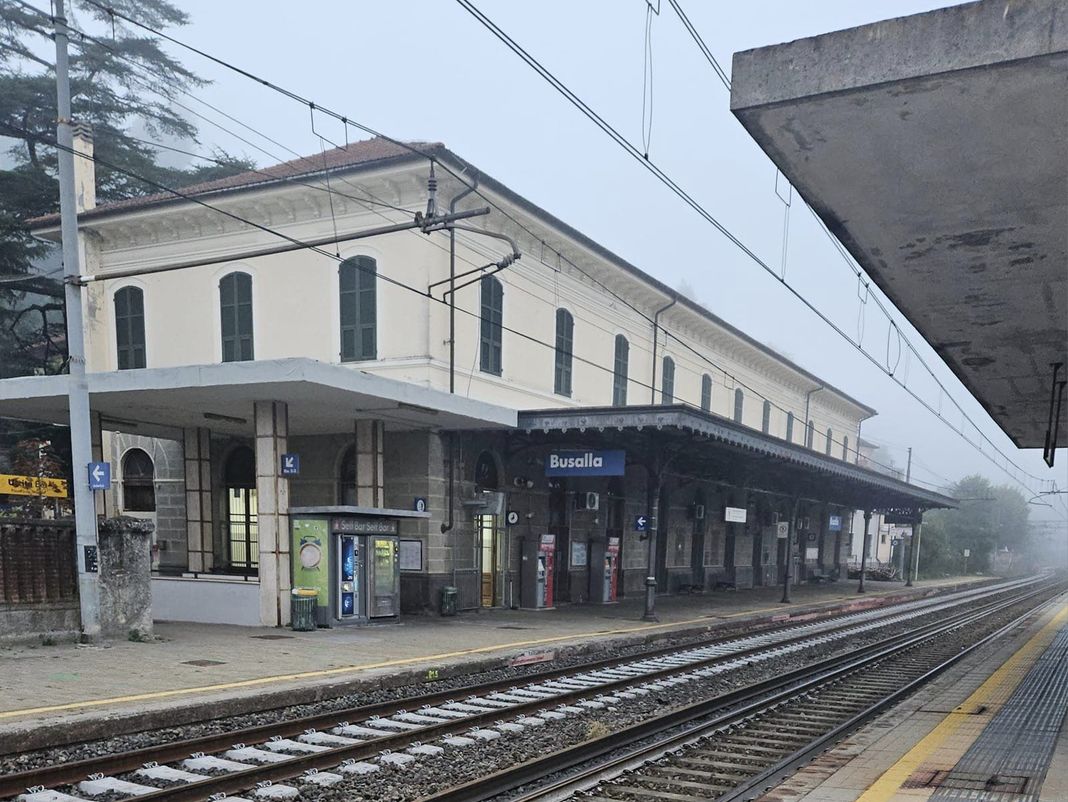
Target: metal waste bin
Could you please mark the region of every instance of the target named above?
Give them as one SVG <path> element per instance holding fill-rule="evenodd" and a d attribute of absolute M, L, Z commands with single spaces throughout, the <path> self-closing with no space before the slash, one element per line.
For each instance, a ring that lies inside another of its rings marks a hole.
<path fill-rule="evenodd" d="M 291 593 L 291 629 L 295 631 L 313 631 L 317 628 L 316 614 L 318 591 L 313 588 L 294 588 Z"/>
<path fill-rule="evenodd" d="M 455 616 L 457 612 L 458 588 L 451 586 L 442 587 L 441 594 L 441 616 Z"/>

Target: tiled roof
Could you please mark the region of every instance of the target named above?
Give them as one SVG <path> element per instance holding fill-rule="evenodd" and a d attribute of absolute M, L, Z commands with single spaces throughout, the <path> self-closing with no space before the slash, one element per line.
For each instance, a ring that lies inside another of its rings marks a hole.
<path fill-rule="evenodd" d="M 176 187 L 182 194 L 199 196 L 288 180 L 343 168 L 363 165 L 413 155 L 413 149 L 430 154 L 444 147 L 441 143 L 417 142 L 405 143 L 408 147 L 380 137 L 375 137 L 328 150 L 322 153 L 297 158 L 289 161 L 223 178 L 183 187 Z M 168 201 L 173 201 L 178 198 L 170 192 L 161 192 L 102 204 L 80 215 L 83 219 L 120 211 L 136 210 Z M 58 224 L 59 214 L 51 214 L 27 220 L 30 226 L 40 228 Z"/>

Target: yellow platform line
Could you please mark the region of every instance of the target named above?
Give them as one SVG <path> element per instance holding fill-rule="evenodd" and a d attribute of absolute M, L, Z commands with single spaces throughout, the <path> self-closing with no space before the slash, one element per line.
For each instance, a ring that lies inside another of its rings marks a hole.
<path fill-rule="evenodd" d="M 889 802 L 919 767 L 967 722 L 974 717 L 968 712 L 1002 694 L 1005 699 L 1022 680 L 1025 673 L 1013 674 L 1023 666 L 1033 663 L 1052 641 L 1056 634 L 1068 619 L 1068 606 L 1060 610 L 1051 620 L 996 670 L 971 695 L 944 718 L 941 722 L 885 772 L 858 798 L 856 802 Z"/>
<path fill-rule="evenodd" d="M 308 671 L 246 679 L 209 685 L 149 692 L 4 711 L 0 711 L 0 720 L 51 713 L 77 711 L 91 708 L 256 687 L 265 685 L 341 675 L 379 669 L 450 660 L 461 657 L 538 646 L 593 637 L 630 634 L 711 622 L 707 614 L 700 617 L 665 623 L 651 623 L 622 628 L 573 633 L 565 635 L 477 647 L 442 653 Z M 800 603 L 753 609 L 713 616 L 722 619 L 809 607 L 818 609 L 846 599 L 855 599 L 855 595 L 840 595 L 818 602 Z"/>

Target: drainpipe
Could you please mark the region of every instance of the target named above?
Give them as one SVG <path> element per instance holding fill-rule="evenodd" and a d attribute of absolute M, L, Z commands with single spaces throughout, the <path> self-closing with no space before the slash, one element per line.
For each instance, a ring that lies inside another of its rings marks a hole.
<path fill-rule="evenodd" d="M 825 389 L 825 385 L 821 384 L 819 386 L 811 390 L 806 394 L 805 413 L 805 428 L 804 441 L 805 447 L 814 448 L 816 442 L 809 443 L 809 426 L 811 421 L 810 414 L 810 403 L 812 395 L 821 390 Z"/>
<path fill-rule="evenodd" d="M 655 405 L 656 401 L 657 354 L 658 348 L 659 319 L 662 313 L 668 310 L 677 304 L 678 298 L 677 294 L 673 294 L 671 302 L 667 304 L 654 312 L 653 325 L 652 366 L 651 395 L 651 404 Z"/>
<path fill-rule="evenodd" d="M 455 433 L 448 431 L 448 487 L 447 520 L 440 525 L 441 534 L 449 532 L 454 526 L 455 501 L 454 497 L 455 483 Z M 449 308 L 449 392 L 455 394 L 455 293 L 451 293 Z M 455 289 L 456 269 L 455 227 L 449 226 L 450 242 L 450 290 Z M 474 183 L 452 198 L 449 205 L 450 214 L 454 214 L 459 201 L 477 189 L 477 177 Z"/>

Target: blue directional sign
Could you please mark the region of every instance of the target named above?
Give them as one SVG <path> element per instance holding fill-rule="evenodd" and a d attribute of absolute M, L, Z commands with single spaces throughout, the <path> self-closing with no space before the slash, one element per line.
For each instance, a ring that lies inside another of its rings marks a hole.
<path fill-rule="evenodd" d="M 111 481 L 111 472 L 110 463 L 106 462 L 90 462 L 88 465 L 88 474 L 89 486 L 91 490 L 106 490 L 110 489 Z"/>
<path fill-rule="evenodd" d="M 635 517 L 634 526 L 635 531 L 642 532 L 646 531 L 648 522 L 648 516 L 640 515 Z"/>
<path fill-rule="evenodd" d="M 281 476 L 298 476 L 300 473 L 300 459 L 298 454 L 292 453 L 281 454 Z"/>

